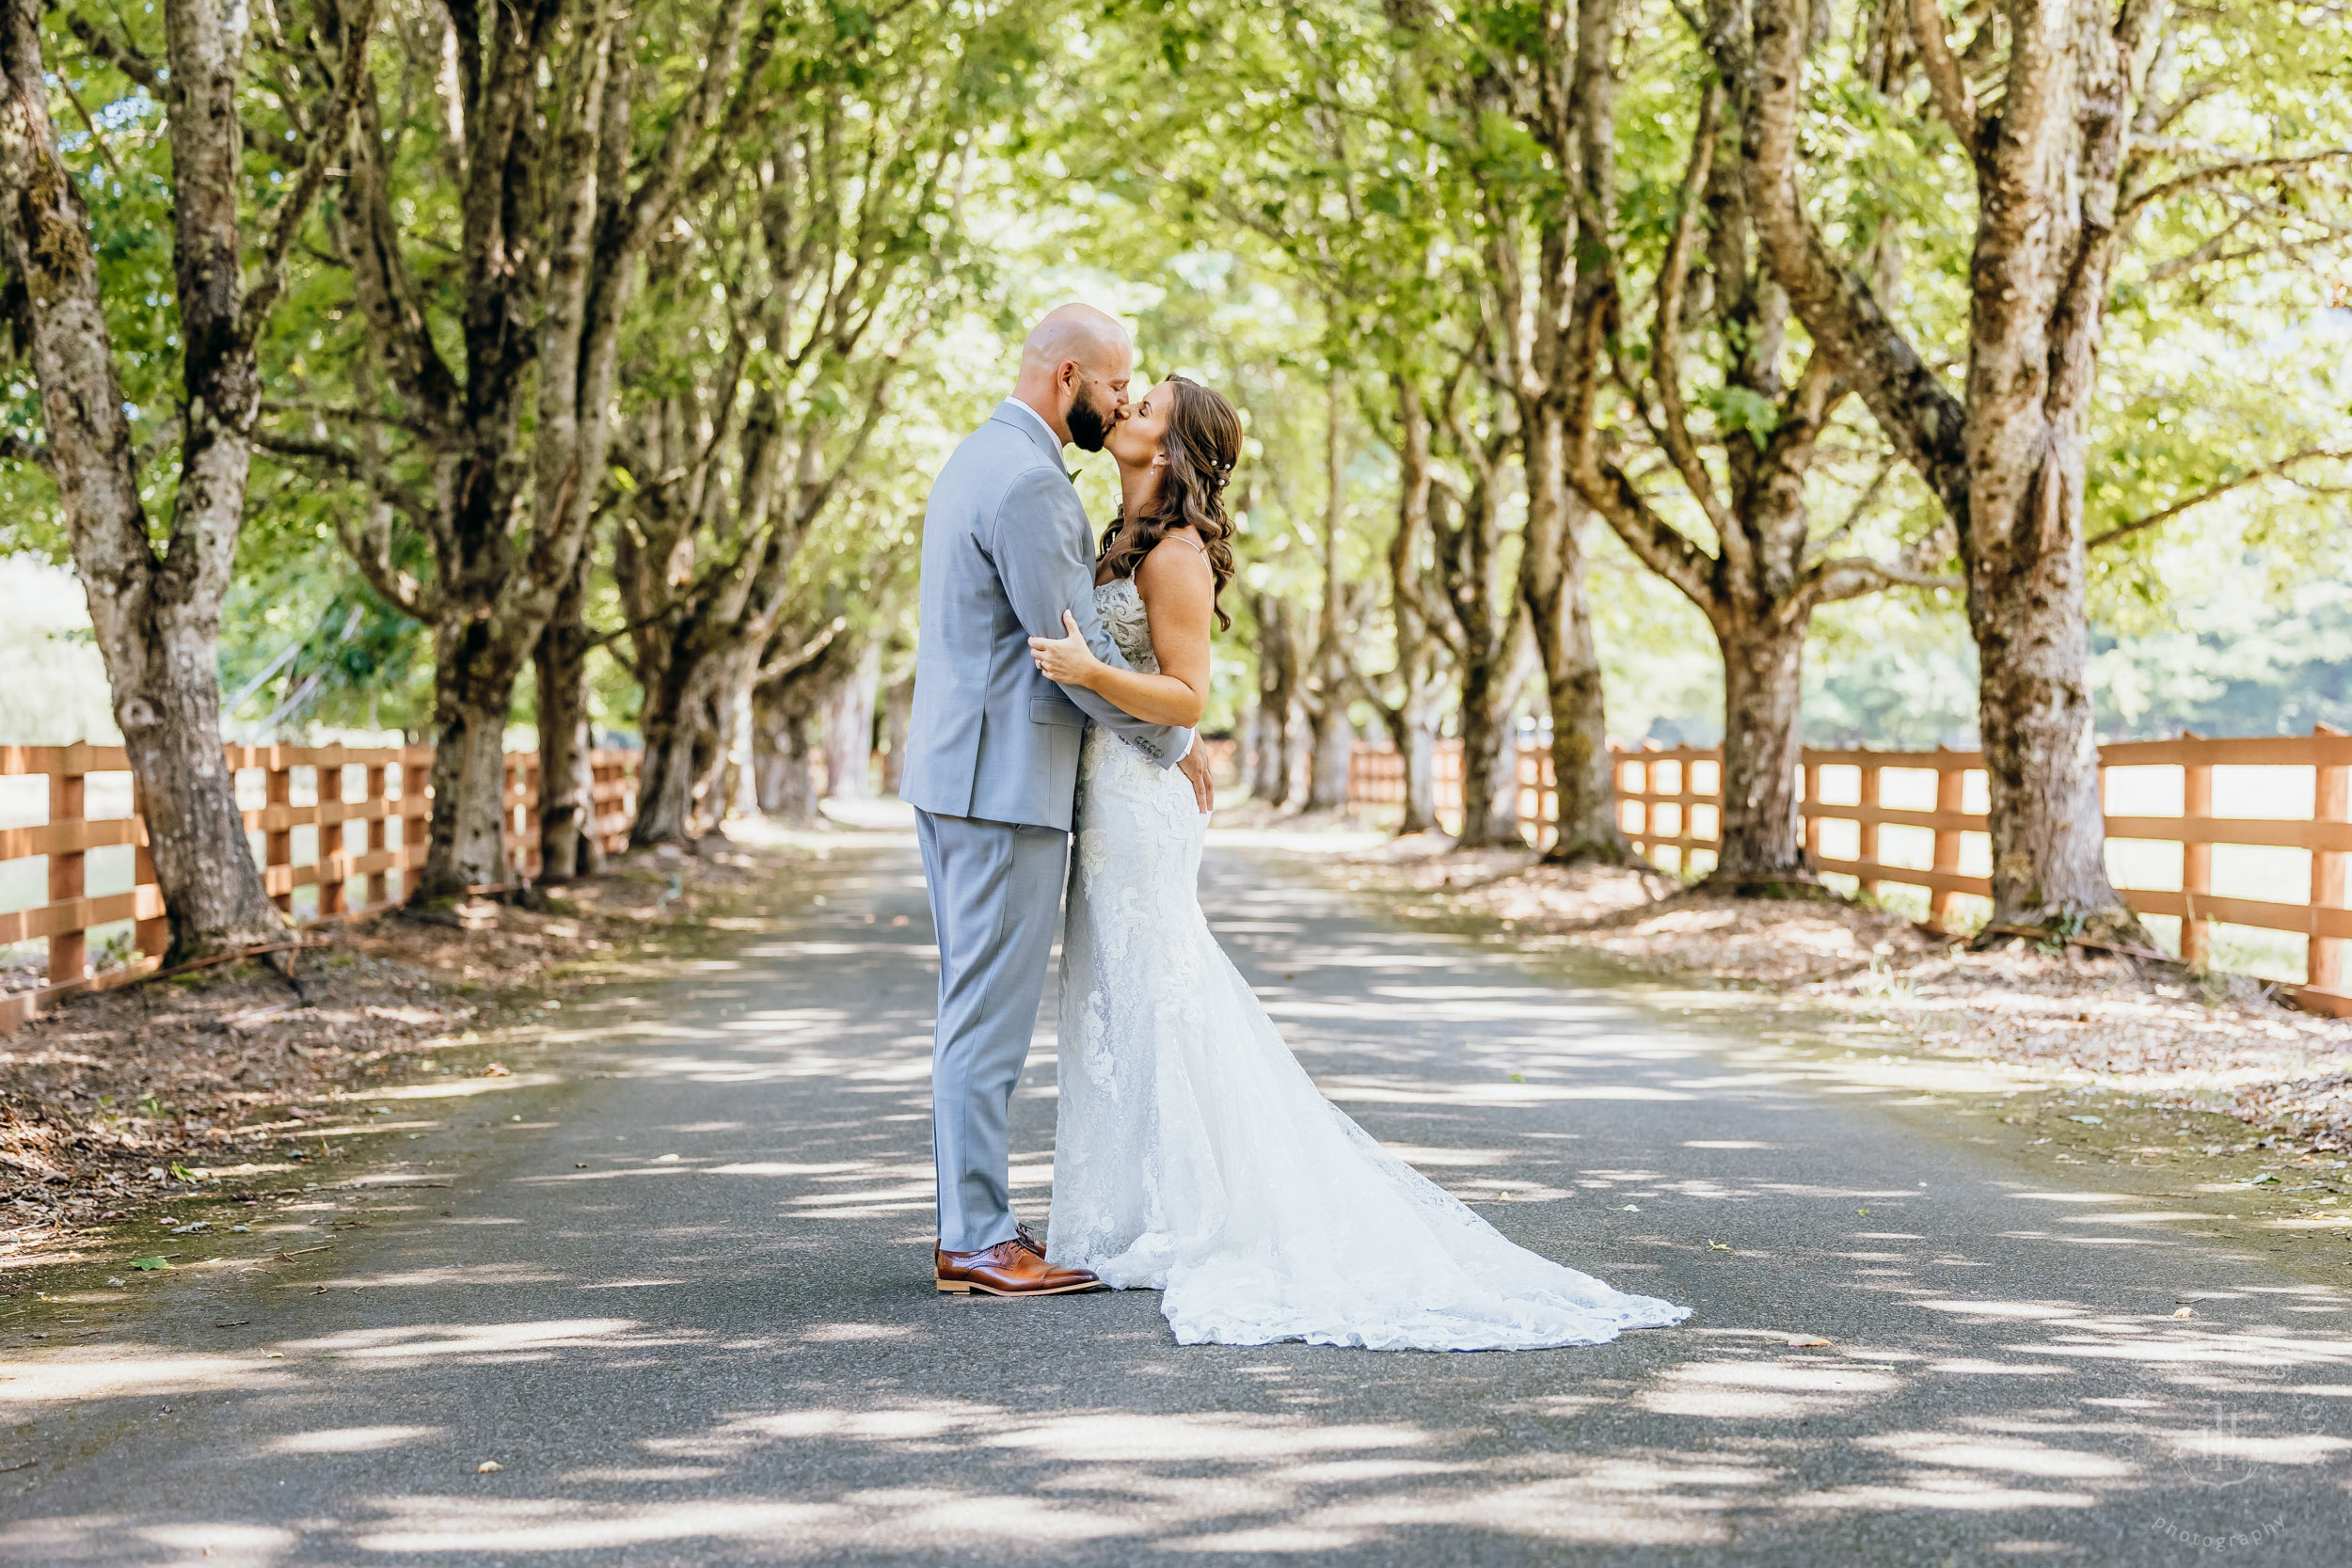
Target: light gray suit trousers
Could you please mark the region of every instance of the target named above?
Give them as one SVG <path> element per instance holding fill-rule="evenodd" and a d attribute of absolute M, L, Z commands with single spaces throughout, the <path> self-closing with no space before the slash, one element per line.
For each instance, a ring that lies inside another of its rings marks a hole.
<path fill-rule="evenodd" d="M 1035 671 L 1028 636 L 1063 637 L 1062 611 L 1071 611 L 1098 658 L 1125 667 L 1094 611 L 1090 529 L 1060 462 L 1059 443 L 1032 411 L 1008 403 L 958 448 L 934 482 L 924 523 L 917 657 L 908 761 L 899 794 L 914 807 L 942 971 L 933 1062 L 933 1128 L 941 1245 L 950 1251 L 977 1251 L 1011 1239 L 1017 1231 L 1009 1198 L 1009 1105 L 1028 1051 L 1058 915 L 1082 739 L 1089 720 L 1114 729 L 1162 767 L 1179 762 L 1191 746 L 1191 732 L 1143 723 L 1083 689 L 1058 688 Z"/>
<path fill-rule="evenodd" d="M 1069 835 L 1062 830 L 918 813 L 916 824 L 939 950 L 941 978 L 933 1061 L 933 1130 L 940 1244 L 951 1251 L 973 1251 L 1010 1239 L 1016 1233 L 1009 1189 L 1009 1113 L 1035 1026 L 1063 887 Z"/>

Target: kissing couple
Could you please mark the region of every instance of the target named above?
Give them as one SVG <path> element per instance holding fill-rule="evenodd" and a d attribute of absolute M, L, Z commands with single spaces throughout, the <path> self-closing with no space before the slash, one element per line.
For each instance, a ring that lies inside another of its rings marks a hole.
<path fill-rule="evenodd" d="M 1523 1250 L 1381 1146 L 1320 1094 L 1209 929 L 1196 892 L 1212 793 L 1195 734 L 1211 686 L 1211 624 L 1234 570 L 1224 495 L 1243 451 L 1244 424 L 1224 397 L 1173 375 L 1129 403 L 1134 351 L 1121 325 L 1099 309 L 1067 304 L 1043 317 L 1026 340 L 1013 393 L 958 447 L 935 479 L 924 522 L 916 682 L 901 797 L 914 806 L 941 966 L 933 1065 L 938 1291 L 1016 1298 L 1114 1288 L 1154 1288 L 1179 1343 L 1260 1344 L 1287 1339 L 1378 1349 L 1522 1349 L 1596 1343 L 1688 1315 Z M 1042 1245 L 1009 1208 L 1008 1118 L 1037 1013 L 1067 881 L 1059 1006 L 1058 1107 L 1050 1228 Z M 1061 460 L 1065 446 L 1111 453 L 1122 503 L 1097 541 Z"/>

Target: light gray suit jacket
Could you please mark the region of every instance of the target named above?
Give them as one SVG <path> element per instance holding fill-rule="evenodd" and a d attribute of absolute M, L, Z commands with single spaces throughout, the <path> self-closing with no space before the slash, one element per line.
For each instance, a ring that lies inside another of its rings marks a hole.
<path fill-rule="evenodd" d="M 1061 612 L 1070 610 L 1098 658 L 1127 668 L 1095 614 L 1091 531 L 1052 436 L 1032 411 L 1008 401 L 958 447 L 934 481 L 923 528 L 916 675 L 901 799 L 929 813 L 1066 830 L 1072 826 L 1080 747 L 1088 719 L 1115 730 L 1163 768 L 1179 762 L 1193 743 L 1190 730 L 1143 723 L 1084 689 L 1059 687 L 1035 671 L 1026 639 L 1066 636 Z"/>

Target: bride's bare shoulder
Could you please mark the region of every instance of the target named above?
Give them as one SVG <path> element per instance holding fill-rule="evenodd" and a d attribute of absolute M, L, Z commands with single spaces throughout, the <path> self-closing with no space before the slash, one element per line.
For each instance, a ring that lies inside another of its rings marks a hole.
<path fill-rule="evenodd" d="M 1204 549 L 1193 529 L 1187 528 L 1172 531 L 1154 546 L 1134 571 L 1136 590 L 1152 610 L 1185 608 L 1204 610 L 1214 598 L 1214 578 Z"/>
<path fill-rule="evenodd" d="M 1146 576 L 1197 578 L 1204 579 L 1211 575 L 1205 546 L 1197 531 L 1188 526 L 1169 531 L 1147 554 L 1136 569 L 1138 587 L 1143 586 Z"/>

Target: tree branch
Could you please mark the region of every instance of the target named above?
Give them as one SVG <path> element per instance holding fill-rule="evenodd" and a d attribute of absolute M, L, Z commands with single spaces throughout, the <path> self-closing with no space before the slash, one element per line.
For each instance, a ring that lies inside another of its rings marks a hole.
<path fill-rule="evenodd" d="M 68 19 L 67 25 L 90 55 L 111 66 L 132 81 L 152 92 L 160 88 L 161 77 L 155 63 L 126 40 L 119 39 L 86 18 L 77 16 Z"/>
<path fill-rule="evenodd" d="M 2122 218 L 2130 219 L 2151 205 L 2219 180 L 2245 174 L 2286 174 L 2352 156 L 2352 148 L 2338 148 L 2293 157 L 2236 160 L 2208 166 L 2163 181 L 2128 198 L 2122 206 Z"/>
<path fill-rule="evenodd" d="M 1909 17 L 1911 29 L 1933 102 L 1965 150 L 1973 157 L 1979 150 L 1981 127 L 1972 88 L 1949 49 L 1940 0 L 1911 0 Z"/>
<path fill-rule="evenodd" d="M 836 616 L 811 640 L 796 650 L 763 662 L 755 673 L 752 684 L 760 685 L 790 674 L 805 667 L 822 655 L 828 646 L 847 628 L 847 617 Z"/>
<path fill-rule="evenodd" d="M 1709 35 L 1709 45 L 1723 73 L 1740 87 L 1744 108 L 1744 172 L 1762 251 L 1809 332 L 1831 354 L 1841 377 L 1858 391 L 1892 444 L 1919 473 L 1965 537 L 1968 530 L 1969 468 L 1964 440 L 1965 409 L 1883 309 L 1867 281 L 1832 251 L 1805 216 L 1797 190 L 1797 122 L 1804 40 L 1783 7 L 1766 6 L 1756 9 L 1754 38 L 1741 38 L 1736 23 L 1740 8 L 1724 8 L 1724 24 Z"/>
<path fill-rule="evenodd" d="M 333 161 L 345 144 L 344 131 L 357 107 L 364 75 L 366 51 L 374 18 L 374 0 L 356 0 L 355 12 L 341 18 L 344 33 L 335 93 L 312 135 L 302 166 L 281 204 L 260 264 L 260 277 L 244 300 L 237 333 L 241 346 L 251 347 L 285 286 L 289 255 Z"/>
<path fill-rule="evenodd" d="M 40 468 L 54 479 L 57 477 L 56 459 L 46 447 L 29 442 L 13 434 L 0 434 L 0 461 L 15 461 L 28 463 Z"/>
<path fill-rule="evenodd" d="M 1816 604 L 1836 602 L 1896 587 L 1963 590 L 1967 585 L 1964 576 L 1915 571 L 1867 558 L 1837 558 L 1820 563 L 1810 601 Z"/>
<path fill-rule="evenodd" d="M 1582 448 L 1569 474 L 1579 491 L 1644 564 L 1674 586 L 1712 619 L 1720 605 L 1712 578 L 1716 561 L 1662 516 L 1617 466 Z"/>
<path fill-rule="evenodd" d="M 2088 541 L 2087 548 L 2095 549 L 2157 526 L 2204 503 L 2270 477 L 2279 476 L 2290 468 L 2309 461 L 2352 461 L 2352 449 L 2323 448 L 2306 450 L 2249 472 L 2237 478 L 2208 488 L 2147 515 L 2106 531 Z"/>
<path fill-rule="evenodd" d="M 1686 489 L 1703 511 L 1721 540 L 1728 541 L 1739 529 L 1738 520 L 1724 501 L 1692 437 L 1680 381 L 1680 322 L 1691 255 L 1700 220 L 1701 196 L 1711 175 L 1724 93 L 1720 77 L 1707 88 L 1680 194 L 1680 211 L 1667 254 L 1661 266 L 1650 366 L 1661 404 L 1661 419 L 1652 431 L 1677 469 Z"/>

